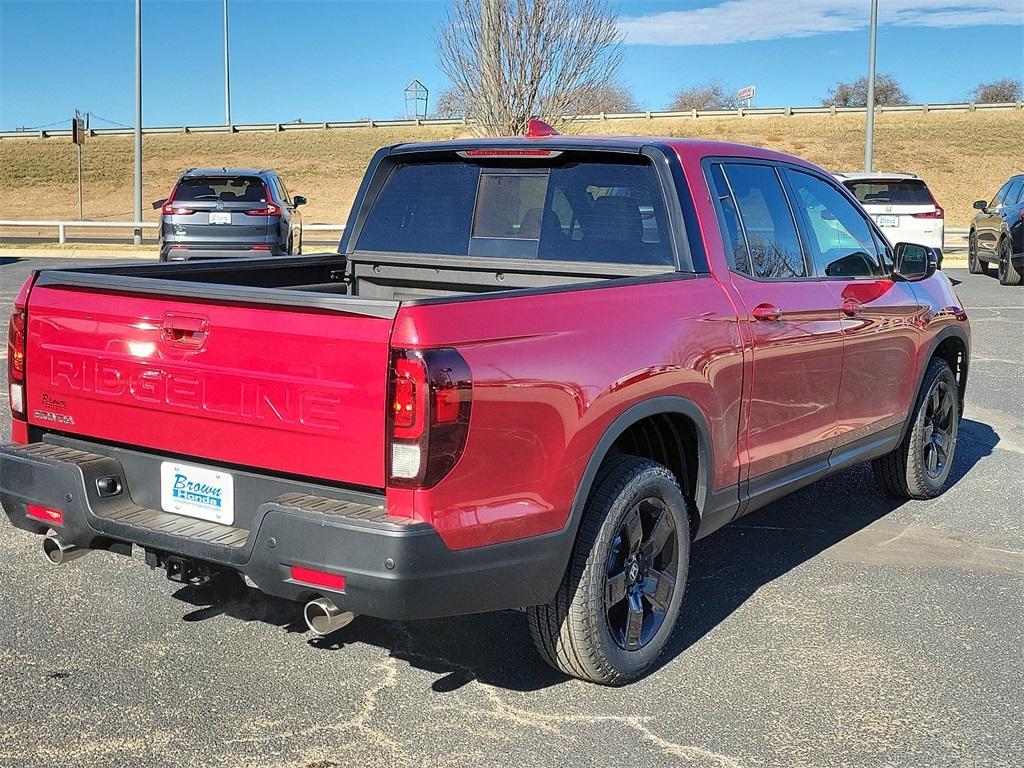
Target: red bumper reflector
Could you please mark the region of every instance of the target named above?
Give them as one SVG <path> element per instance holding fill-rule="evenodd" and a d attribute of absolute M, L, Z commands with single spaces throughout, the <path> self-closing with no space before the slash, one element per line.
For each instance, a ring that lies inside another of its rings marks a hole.
<path fill-rule="evenodd" d="M 63 524 L 63 515 L 61 511 L 37 505 L 27 504 L 27 516 L 46 522 L 60 525 Z"/>
<path fill-rule="evenodd" d="M 344 575 L 325 572 L 314 569 L 293 565 L 291 568 L 291 579 L 297 581 L 330 589 L 337 591 L 344 591 L 346 586 L 346 580 Z"/>

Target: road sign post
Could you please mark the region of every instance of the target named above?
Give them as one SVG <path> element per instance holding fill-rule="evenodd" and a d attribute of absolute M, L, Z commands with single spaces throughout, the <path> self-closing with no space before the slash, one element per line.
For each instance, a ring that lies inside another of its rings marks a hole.
<path fill-rule="evenodd" d="M 86 120 L 81 117 L 77 108 L 72 121 L 72 138 L 73 142 L 76 146 L 78 178 L 78 194 L 79 216 L 80 220 L 84 219 L 83 186 L 83 159 L 82 154 L 88 128 Z"/>
<path fill-rule="evenodd" d="M 878 0 L 872 0 L 870 16 L 869 49 L 869 56 L 867 82 L 864 170 L 869 173 L 873 171 L 873 137 L 875 102 L 876 55 L 877 41 L 877 22 Z"/>
<path fill-rule="evenodd" d="M 753 85 L 742 87 L 737 93 L 736 97 L 738 101 L 743 102 L 746 108 L 750 108 L 752 100 L 756 93 L 756 87 Z"/>

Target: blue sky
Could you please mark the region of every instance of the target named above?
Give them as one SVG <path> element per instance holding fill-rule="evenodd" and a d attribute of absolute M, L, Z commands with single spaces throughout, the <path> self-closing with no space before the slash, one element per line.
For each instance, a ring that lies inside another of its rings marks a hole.
<path fill-rule="evenodd" d="M 308 121 L 395 117 L 403 111 L 402 88 L 417 77 L 436 93 L 446 84 L 436 65 L 432 35 L 444 19 L 449 0 L 351 2 L 336 0 L 231 0 L 232 107 L 234 122 Z M 619 6 L 627 42 L 621 78 L 647 108 L 662 109 L 677 89 L 715 78 L 732 87 L 757 84 L 756 106 L 817 104 L 834 82 L 862 75 L 866 65 L 868 0 L 704 0 L 700 2 L 625 2 Z M 76 107 L 115 122 L 130 124 L 133 119 L 133 0 L 0 0 L 0 129 L 40 126 L 67 119 Z M 1003 77 L 1024 78 L 1024 2 L 1012 0 L 881 0 L 878 67 L 898 78 L 915 101 L 961 101 L 978 82 Z M 223 117 L 221 0 L 144 0 L 144 124 L 151 125 L 222 123 Z"/>

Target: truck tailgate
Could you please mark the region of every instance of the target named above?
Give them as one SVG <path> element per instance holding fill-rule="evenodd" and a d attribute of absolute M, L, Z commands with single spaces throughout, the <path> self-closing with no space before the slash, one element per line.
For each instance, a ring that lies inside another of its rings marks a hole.
<path fill-rule="evenodd" d="M 385 419 L 391 319 L 310 308 L 263 306 L 118 294 L 38 284 L 30 295 L 26 386 L 28 422 L 53 430 L 207 460 L 371 487 L 384 487 Z"/>

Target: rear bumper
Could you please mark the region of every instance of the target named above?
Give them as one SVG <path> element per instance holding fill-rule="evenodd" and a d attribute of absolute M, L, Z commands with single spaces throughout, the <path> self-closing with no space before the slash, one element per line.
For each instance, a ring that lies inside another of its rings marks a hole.
<path fill-rule="evenodd" d="M 221 259 L 278 256 L 288 255 L 285 250 L 284 246 L 277 243 L 267 243 L 268 249 L 257 249 L 250 245 L 232 246 L 222 244 L 212 245 L 198 245 L 192 244 L 186 245 L 162 244 L 160 251 L 160 261 L 186 261 L 200 259 Z"/>
<path fill-rule="evenodd" d="M 299 601 L 326 594 L 340 609 L 399 621 L 505 609 L 546 602 L 552 598 L 565 566 L 566 542 L 562 536 L 549 536 L 466 550 L 449 550 L 434 529 L 424 523 L 386 516 L 383 495 L 353 494 L 284 479 L 250 475 L 270 489 L 270 498 L 253 508 L 248 529 L 220 525 L 137 505 L 135 497 L 152 497 L 152 488 L 132 488 L 130 482 L 140 485 L 138 464 L 163 458 L 107 446 L 93 446 L 97 452 L 67 445 L 81 442 L 55 437 L 54 441 L 0 447 L 0 501 L 14 526 L 41 535 L 53 527 L 66 542 L 85 548 L 125 550 L 124 544 L 138 545 L 159 556 L 173 555 L 245 574 L 266 594 Z M 345 575 L 345 591 L 336 591 L 291 580 L 292 564 Z M 26 514 L 29 503 L 61 511 L 62 524 L 45 523 Z M 100 497 L 97 478 L 118 477 L 124 490 L 115 497 Z"/>

